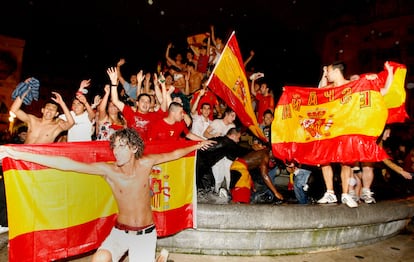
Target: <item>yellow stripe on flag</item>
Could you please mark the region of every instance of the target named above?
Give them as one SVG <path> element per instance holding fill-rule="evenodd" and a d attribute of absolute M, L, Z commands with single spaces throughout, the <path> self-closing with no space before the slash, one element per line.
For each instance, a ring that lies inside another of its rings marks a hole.
<path fill-rule="evenodd" d="M 384 96 L 385 103 L 388 109 L 389 108 L 393 108 L 398 107 L 405 103 L 406 97 L 406 93 L 404 88 L 407 69 L 405 68 L 398 67 L 395 71 L 393 81 L 390 87 L 388 92 Z"/>
<path fill-rule="evenodd" d="M 378 137 L 381 133 L 387 117 L 387 112 L 380 92 L 369 92 L 370 99 L 369 106 L 365 106 L 361 107 L 361 101 L 368 93 L 355 93 L 350 96 L 345 104 L 338 99 L 331 102 L 315 105 L 307 105 L 295 106 L 294 103 L 276 107 L 275 112 L 275 120 L 272 124 L 272 139 L 272 143 L 291 142 L 303 143 L 353 134 L 359 134 Z M 287 89 L 287 96 L 295 97 L 295 89 Z M 371 121 L 373 116 L 375 116 L 375 121 Z M 310 93 L 316 89 L 309 89 Z"/>
<path fill-rule="evenodd" d="M 12 170 L 6 170 L 5 175 L 9 177 L 5 181 L 7 190 L 15 193 L 7 195 L 7 201 L 8 213 L 13 215 L 9 220 L 10 233 L 9 237 L 14 238 L 15 236 L 35 231 L 60 229 L 74 226 L 85 223 L 100 217 L 105 217 L 117 212 L 117 207 L 109 187 L 103 178 L 95 176 L 49 169 L 29 171 L 23 170 Z"/>

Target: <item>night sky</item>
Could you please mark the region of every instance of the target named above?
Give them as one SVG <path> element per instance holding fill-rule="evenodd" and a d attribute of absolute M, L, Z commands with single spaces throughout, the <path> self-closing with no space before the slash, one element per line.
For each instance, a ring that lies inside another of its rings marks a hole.
<path fill-rule="evenodd" d="M 234 29 L 243 57 L 247 58 L 251 49 L 256 52 L 255 57 L 248 66 L 265 73 L 266 80 L 276 89 L 286 84 L 317 85 L 321 67 L 320 54 L 324 32 L 328 27 L 329 20 L 357 9 L 368 8 L 375 1 L 365 0 L 289 0 L 248 1 L 218 0 L 197 1 L 147 0 L 97 0 L 93 1 L 67 0 L 45 0 L 41 1 L 15 0 L 1 2 L 0 34 L 25 39 L 26 43 L 23 61 L 23 77 L 48 74 L 61 77 L 78 83 L 83 79 L 91 78 L 97 86 L 108 80 L 105 71 L 107 67 L 114 66 L 120 57 L 124 57 L 128 62 L 123 68 L 124 76 L 141 70 L 154 72 L 158 61 L 165 61 L 164 56 L 168 42 L 173 42 L 175 47 L 171 53 L 186 50 L 186 36 L 210 31 L 211 23 L 216 27 L 216 35 L 226 39 Z"/>

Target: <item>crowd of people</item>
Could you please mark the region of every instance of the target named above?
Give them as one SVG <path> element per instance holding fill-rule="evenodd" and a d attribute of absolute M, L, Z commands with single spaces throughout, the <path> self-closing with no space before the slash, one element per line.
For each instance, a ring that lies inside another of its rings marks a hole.
<path fill-rule="evenodd" d="M 337 169 L 334 163 L 322 163 L 321 167 L 309 167 L 295 161 L 276 159 L 271 151 L 271 128 L 276 100 L 262 73 L 248 74 L 251 97 L 256 116 L 267 141 L 258 140 L 238 120 L 237 113 L 232 109 L 205 84 L 224 47 L 222 38 L 216 36 L 213 25 L 202 43 L 190 43 L 185 57 L 179 53 L 171 57 L 172 42 L 167 45 L 165 55 L 165 65 L 156 72 L 145 72 L 139 69 L 127 79 L 122 73 L 126 60 L 122 57 L 113 67 L 107 68 L 108 84 L 102 87 L 101 93 L 89 101 L 84 91 L 90 84 L 91 79 L 81 80 L 69 108 L 60 93 L 54 92 L 41 109 L 41 118 L 21 108 L 27 92 L 16 98 L 9 110 L 21 121 L 13 136 L 2 143 L 22 143 L 27 144 L 103 140 L 109 141 L 116 159 L 115 164 L 107 164 L 103 166 L 87 165 L 68 159 L 42 156 L 19 152 L 7 147 L 1 148 L 2 157 L 8 156 L 66 170 L 80 171 L 106 177 L 115 192 L 126 190 L 133 193 L 144 184 L 148 183 L 148 179 L 132 179 L 131 183 L 140 187 L 121 184 L 119 174 L 128 175 L 140 173 L 149 175 L 152 165 L 169 161 L 197 149 L 196 176 L 197 195 L 199 203 L 268 203 L 281 204 L 292 196 L 298 204 L 317 203 L 321 204 L 336 203 L 335 180 L 341 185 L 341 202 L 351 207 L 357 207 L 360 201 L 370 204 L 375 202 L 372 187 L 376 171 L 380 170 L 383 181 L 390 180 L 390 174 L 396 173 L 410 180 L 414 171 L 414 147 L 407 145 L 398 157 L 399 161 L 393 167 L 389 160 L 382 163 L 355 163 L 354 167 L 345 162 Z M 129 254 L 145 253 L 155 257 L 155 234 L 148 198 L 149 192 L 139 192 L 134 198 L 125 199 L 122 194 L 115 195 L 119 208 L 119 218 L 112 232 L 95 256 L 118 258 L 127 248 L 115 250 L 111 241 L 122 230 L 150 232 L 151 241 L 143 246 L 154 251 L 133 250 Z M 199 141 L 193 146 L 166 154 L 142 156 L 143 144 L 152 141 L 178 141 L 182 139 Z M 325 66 L 320 87 L 339 86 L 352 80 L 345 79 L 343 64 Z M 286 189 L 274 181 L 283 173 L 290 178 Z M 126 206 L 137 203 L 133 210 L 142 210 L 141 215 L 132 214 Z M 245 67 L 255 54 L 253 50 L 245 61 Z M 388 133 L 380 138 L 381 144 L 385 144 Z M 323 188 L 326 192 L 321 196 L 316 188 Z M 324 179 L 317 184 L 318 176 Z M 335 175 L 340 172 L 340 179 Z"/>
<path fill-rule="evenodd" d="M 238 121 L 237 114 L 205 84 L 224 47 L 223 39 L 215 34 L 214 26 L 210 26 L 211 31 L 207 33 L 202 41 L 194 42 L 189 41 L 185 56 L 177 51 L 172 58 L 173 43 L 167 43 L 164 64 L 157 68 L 157 72 L 148 72 L 138 69 L 127 79 L 121 70 L 126 61 L 123 57 L 106 72 L 111 83 L 103 86 L 102 91 L 89 102 L 84 91 L 90 86 L 91 79 L 81 80 L 79 87 L 74 95 L 70 110 L 59 93 L 53 92 L 53 97 L 45 102 L 41 110 L 42 116 L 38 117 L 21 109 L 28 92 L 24 93 L 16 98 L 10 109 L 20 122 L 15 129 L 14 136 L 3 140 L 2 143 L 42 143 L 105 140 L 110 140 L 111 135 L 117 130 L 128 127 L 135 129 L 145 141 L 169 141 L 183 139 L 202 141 L 207 139 L 218 140 L 228 137 L 243 150 L 225 149 L 219 142 L 197 158 L 197 185 L 199 201 L 224 203 L 237 202 L 231 193 L 237 181 L 231 179 L 231 173 L 238 172 L 230 168 L 234 161 L 250 152 L 267 149 L 269 156 L 267 160 L 268 176 L 255 176 L 256 168 L 249 168 L 252 185 L 247 187 L 250 197 L 245 203 L 259 202 L 257 196 L 262 194 L 254 188 L 263 182 L 267 185 L 265 197 L 279 204 L 285 197 L 275 189 L 275 176 L 286 172 L 290 177 L 289 190 L 296 188 L 296 200 L 300 203 L 309 203 L 302 198 L 298 186 L 293 186 L 298 176 L 288 171 L 293 162 L 286 163 L 272 156 L 270 138 L 275 98 L 262 73 L 251 71 L 248 75 L 252 105 L 261 128 L 268 139 L 266 143 L 256 138 Z M 355 208 L 361 199 L 367 203 L 374 203 L 373 192 L 369 189 L 373 179 L 373 163 L 355 163 L 355 166 L 343 165 L 341 169 L 341 202 Z M 345 79 L 345 64 L 335 63 L 324 67 L 319 88 L 340 86 L 355 79 L 358 75 Z M 329 163 L 321 163 L 321 170 L 327 192 L 316 202 L 320 204 L 337 202 L 333 181 L 334 171 Z M 412 169 L 397 170 L 394 166 L 393 170 L 410 180 Z M 236 138 L 227 132 L 235 128 L 240 130 L 240 138 Z M 255 54 L 252 50 L 249 57 L 245 60 L 245 67 L 251 61 Z M 387 63 L 388 76 L 392 78 L 392 69 Z M 389 86 L 385 86 L 381 92 L 385 94 Z M 294 167 L 300 169 L 301 163 L 296 163 Z M 305 179 L 301 189 L 308 186 Z M 243 143 L 239 140 L 246 141 L 246 137 L 250 143 Z M 216 152 L 216 147 L 220 147 L 220 153 Z M 30 82 L 30 77 L 24 81 Z M 391 80 L 387 79 L 388 85 Z"/>

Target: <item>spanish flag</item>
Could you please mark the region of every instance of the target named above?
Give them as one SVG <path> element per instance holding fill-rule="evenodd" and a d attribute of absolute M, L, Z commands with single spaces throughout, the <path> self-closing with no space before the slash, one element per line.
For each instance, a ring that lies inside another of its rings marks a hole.
<path fill-rule="evenodd" d="M 192 45 L 198 49 L 202 46 L 205 45 L 207 45 L 207 39 L 208 39 L 210 34 L 208 33 L 200 33 L 202 34 L 198 34 L 192 35 L 187 37 L 187 41 L 188 45 Z"/>
<path fill-rule="evenodd" d="M 9 227 L 9 261 L 49 261 L 69 257 L 97 249 L 113 227 L 117 212 L 117 205 L 113 198 L 111 189 L 102 177 L 53 169 L 28 162 L 14 160 L 7 158 L 2 161 L 5 180 Z M 195 219 L 193 213 L 195 208 L 193 204 L 194 194 L 195 156 L 194 152 L 183 158 L 153 167 L 150 178 L 151 182 L 153 214 L 159 237 L 174 234 L 186 228 L 195 228 Z M 82 142 L 60 143 L 28 145 L 11 145 L 25 151 L 42 154 L 65 156 L 81 162 L 113 162 L 114 158 L 107 141 L 95 141 L 91 142 Z M 146 143 L 145 154 L 168 152 L 180 147 L 187 146 L 194 142 L 182 142 L 165 144 Z"/>
<path fill-rule="evenodd" d="M 272 124 L 272 148 L 274 156 L 280 159 L 293 159 L 301 163 L 312 165 L 325 164 L 333 162 L 352 163 L 357 161 L 370 162 L 379 162 L 388 157 L 383 149 L 377 146 L 376 139 L 381 133 L 386 123 L 388 115 L 388 110 L 380 90 L 385 85 L 385 80 L 382 76 L 373 79 L 363 76 L 358 80 L 350 82 L 342 86 L 333 88 L 321 88 L 285 87 L 276 107 L 274 120 Z"/>
<path fill-rule="evenodd" d="M 235 32 L 233 31 L 222 53 L 207 82 L 208 87 L 217 95 L 226 102 L 227 105 L 235 111 L 242 124 L 250 129 L 254 135 L 266 142 L 267 140 L 258 124 L 255 113 L 252 106 L 249 85 L 246 75 L 243 61 L 237 41 L 235 36 Z"/>

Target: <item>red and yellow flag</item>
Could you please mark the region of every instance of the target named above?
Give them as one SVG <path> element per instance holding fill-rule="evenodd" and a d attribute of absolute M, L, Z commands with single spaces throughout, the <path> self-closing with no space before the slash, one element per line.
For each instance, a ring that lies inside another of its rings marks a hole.
<path fill-rule="evenodd" d="M 207 82 L 208 87 L 217 95 L 226 102 L 227 105 L 235 111 L 242 124 L 250 129 L 254 135 L 264 141 L 267 140 L 258 124 L 255 113 L 252 106 L 249 86 L 245 71 L 244 65 L 238 44 L 235 36 L 235 32 L 233 31 L 222 53 Z"/>
<path fill-rule="evenodd" d="M 337 88 L 320 88 L 284 87 L 284 90 L 275 110 L 275 118 L 272 124 L 272 149 L 275 156 L 280 159 L 294 159 L 301 163 L 312 165 L 323 164 L 334 162 L 351 163 L 356 161 L 377 162 L 387 158 L 385 151 L 377 145 L 376 140 L 381 133 L 386 123 L 388 112 L 383 97 L 380 92 L 380 88 L 384 86 L 384 82 L 381 77 L 369 81 L 365 76 Z"/>
<path fill-rule="evenodd" d="M 9 261 L 49 261 L 72 256 L 96 249 L 110 232 L 116 219 L 117 207 L 110 188 L 102 177 L 53 169 L 27 162 L 14 160 L 7 158 L 3 160 L 5 180 L 9 227 Z M 192 228 L 196 226 L 195 219 L 194 193 L 195 157 L 194 152 L 181 159 L 155 166 L 150 177 L 153 196 L 152 201 L 153 213 L 159 237 L 174 234 L 186 228 Z M 84 142 L 60 143 L 34 145 L 14 145 L 20 150 L 51 155 L 66 156 L 78 161 L 87 162 L 113 162 L 114 158 L 107 142 Z M 179 147 L 188 146 L 193 142 L 181 142 L 177 143 L 162 144 L 146 143 L 145 154 L 167 152 Z"/>

